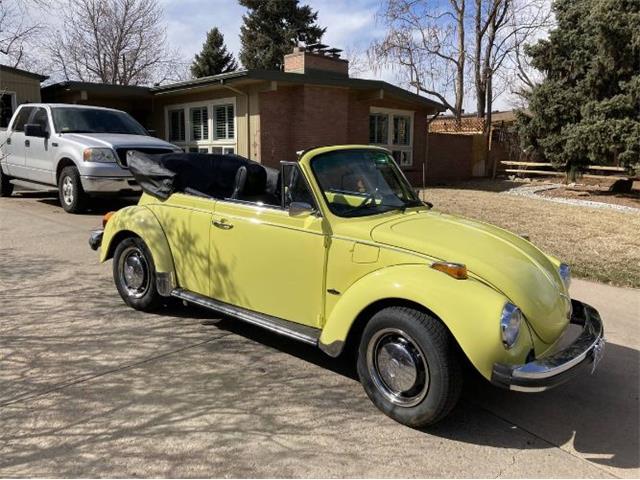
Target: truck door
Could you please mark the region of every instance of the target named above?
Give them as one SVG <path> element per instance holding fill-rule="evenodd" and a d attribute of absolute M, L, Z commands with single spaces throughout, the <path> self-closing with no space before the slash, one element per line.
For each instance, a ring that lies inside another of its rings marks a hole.
<path fill-rule="evenodd" d="M 29 179 L 28 173 L 26 168 L 25 147 L 24 125 L 26 124 L 35 107 L 22 106 L 16 113 L 12 123 L 7 132 L 7 138 L 5 146 L 6 156 L 6 163 L 8 170 L 10 176 L 25 179 Z"/>
<path fill-rule="evenodd" d="M 52 148 L 50 123 L 46 109 L 42 107 L 36 107 L 27 123 L 32 124 L 38 124 L 46 134 L 45 138 L 39 137 L 25 136 L 24 144 L 25 150 L 26 167 L 29 171 L 30 179 L 42 183 L 55 184 L 55 176 L 53 170 Z"/>

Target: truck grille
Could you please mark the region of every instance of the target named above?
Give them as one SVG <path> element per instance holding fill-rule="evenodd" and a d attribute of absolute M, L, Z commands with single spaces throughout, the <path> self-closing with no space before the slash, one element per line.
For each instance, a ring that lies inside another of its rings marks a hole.
<path fill-rule="evenodd" d="M 118 157 L 118 161 L 119 165 L 125 168 L 127 167 L 127 151 L 133 150 L 147 154 L 159 154 L 172 153 L 173 151 L 172 149 L 164 148 L 133 148 L 117 148 L 116 151 Z"/>

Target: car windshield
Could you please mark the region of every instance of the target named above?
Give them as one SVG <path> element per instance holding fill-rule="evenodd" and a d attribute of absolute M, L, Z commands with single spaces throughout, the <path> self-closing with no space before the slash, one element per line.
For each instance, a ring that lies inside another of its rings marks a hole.
<path fill-rule="evenodd" d="M 52 108 L 53 122 L 58 133 L 108 133 L 119 134 L 148 135 L 145 129 L 129 115 L 123 112 L 113 110 L 84 108 L 62 108 Z"/>
<path fill-rule="evenodd" d="M 331 211 L 340 217 L 351 217 L 372 215 L 394 210 L 403 210 L 407 208 L 424 205 L 413 190 L 391 156 L 383 150 L 371 149 L 349 149 L 347 150 L 337 150 L 318 155 L 311 160 L 311 167 Z"/>

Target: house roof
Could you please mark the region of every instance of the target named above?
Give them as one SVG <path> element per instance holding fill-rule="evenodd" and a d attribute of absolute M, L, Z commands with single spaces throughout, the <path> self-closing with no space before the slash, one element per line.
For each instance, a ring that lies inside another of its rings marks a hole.
<path fill-rule="evenodd" d="M 109 96 L 127 97 L 132 96 L 151 96 L 150 88 L 145 86 L 129 86 L 89 82 L 73 81 L 64 81 L 43 87 L 41 91 L 44 96 L 62 91 L 82 91 Z"/>
<path fill-rule="evenodd" d="M 46 81 L 49 77 L 25 70 L 0 64 L 0 71 L 5 71 L 14 73 L 32 78 L 36 79 L 40 82 Z"/>
<path fill-rule="evenodd" d="M 199 87 L 218 84 L 223 85 L 242 79 L 282 82 L 296 84 L 309 84 L 345 87 L 362 90 L 382 90 L 397 98 L 410 102 L 419 103 L 439 111 L 447 110 L 441 103 L 411 92 L 383 81 L 377 80 L 362 79 L 336 75 L 329 72 L 316 71 L 303 74 L 270 70 L 241 70 L 227 73 L 159 86 L 151 87 L 150 92 L 159 94 L 191 89 Z"/>
<path fill-rule="evenodd" d="M 440 103 L 420 95 L 415 94 L 404 89 L 379 80 L 360 79 L 334 75 L 328 72 L 315 71 L 311 73 L 302 74 L 270 70 L 242 70 L 174 83 L 150 87 L 114 85 L 88 82 L 67 81 L 53 84 L 42 88 L 43 97 L 58 92 L 68 90 L 72 91 L 85 90 L 91 93 L 102 94 L 108 96 L 133 96 L 174 93 L 208 86 L 225 85 L 241 80 L 270 81 L 294 84 L 308 84 L 346 87 L 358 90 L 378 90 L 383 91 L 394 97 L 407 102 L 418 103 L 437 111 L 445 111 L 445 107 Z"/>

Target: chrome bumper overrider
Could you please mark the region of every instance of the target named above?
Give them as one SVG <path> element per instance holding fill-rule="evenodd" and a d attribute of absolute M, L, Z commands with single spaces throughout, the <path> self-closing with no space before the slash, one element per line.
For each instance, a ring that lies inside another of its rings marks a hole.
<path fill-rule="evenodd" d="M 544 358 L 520 365 L 507 365 L 498 363 L 493 366 L 492 381 L 495 385 L 517 391 L 532 392 L 543 391 L 567 381 L 588 368 L 592 374 L 603 355 L 605 343 L 603 336 L 604 332 L 601 319 L 597 311 L 593 307 L 572 299 L 573 313 L 570 323 L 582 326 L 582 332 L 574 342 L 563 350 Z"/>
<path fill-rule="evenodd" d="M 89 244 L 92 250 L 97 250 L 101 246 L 104 230 L 100 229 L 91 232 L 89 239 Z"/>

